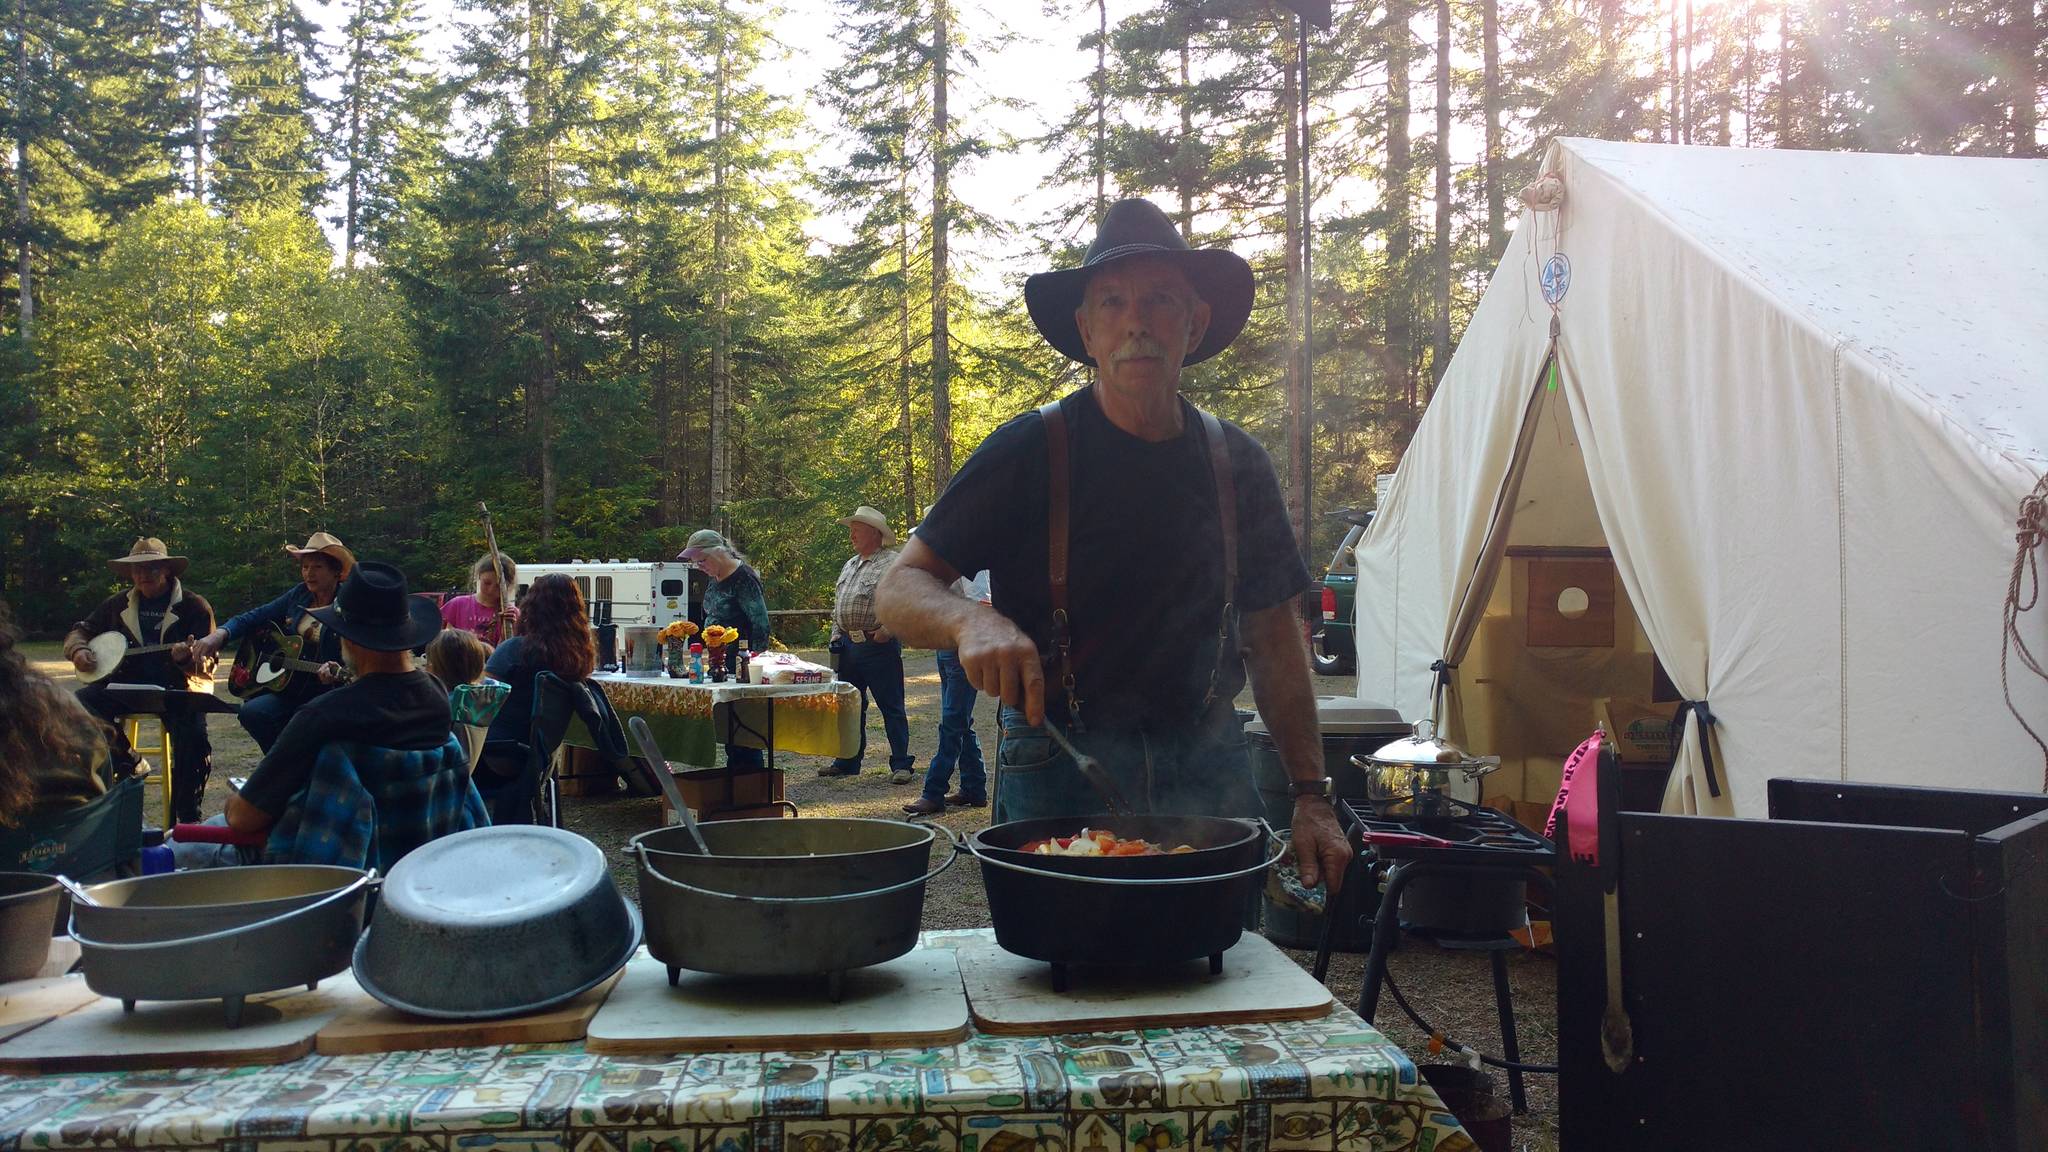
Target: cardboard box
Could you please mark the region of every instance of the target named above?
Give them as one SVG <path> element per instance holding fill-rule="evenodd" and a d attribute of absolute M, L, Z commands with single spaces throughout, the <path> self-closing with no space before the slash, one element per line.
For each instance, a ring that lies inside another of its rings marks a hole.
<path fill-rule="evenodd" d="M 1675 734 L 1671 729 L 1672 707 L 1641 700 L 1604 698 L 1596 702 L 1599 723 L 1614 739 L 1619 759 L 1625 763 L 1670 764 L 1675 748 Z"/>
<path fill-rule="evenodd" d="M 671 768 L 681 795 L 700 819 L 711 819 L 779 815 L 776 811 L 752 811 L 756 809 L 770 808 L 784 799 L 783 774 L 781 770 L 761 770 L 735 773 L 721 767 L 676 769 L 672 763 Z M 663 812 L 666 821 L 669 806 L 664 795 Z"/>

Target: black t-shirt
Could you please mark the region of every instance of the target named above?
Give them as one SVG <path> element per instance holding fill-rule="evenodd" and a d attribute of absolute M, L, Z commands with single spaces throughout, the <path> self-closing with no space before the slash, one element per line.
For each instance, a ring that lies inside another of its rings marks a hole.
<path fill-rule="evenodd" d="M 1125 432 L 1107 420 L 1091 386 L 1064 397 L 1072 470 L 1069 549 L 1069 605 L 1078 690 L 1089 725 L 1119 728 L 1184 723 L 1199 710 L 1215 665 L 1224 576 L 1214 474 L 1198 410 L 1183 400 L 1185 430 L 1175 439 L 1153 444 Z M 1053 658 L 1047 528 L 1048 471 L 1043 421 L 1034 411 L 997 428 L 965 464 L 915 534 L 961 574 L 989 570 L 994 605 L 1029 635 L 1049 660 Z M 1238 427 L 1224 421 L 1238 503 L 1238 587 L 1233 601 L 1240 615 L 1270 608 L 1302 592 L 1308 584 L 1274 470 L 1265 450 Z M 1216 682 L 1217 699 L 1228 701 L 1244 686 L 1244 669 L 1233 642 Z M 1047 709 L 1065 712 L 1056 663 L 1048 665 Z"/>
<path fill-rule="evenodd" d="M 120 679 L 126 682 L 160 683 L 169 684 L 182 682 L 182 673 L 173 676 L 173 665 L 168 653 L 156 653 L 127 658 L 122 667 Z M 153 598 L 136 596 L 139 630 L 136 647 L 161 643 L 163 620 L 171 606 L 171 592 L 168 587 L 161 595 Z"/>
<path fill-rule="evenodd" d="M 438 749 L 451 734 L 451 717 L 447 694 L 426 672 L 415 670 L 404 673 L 368 675 L 318 696 L 300 706 L 241 791 L 243 799 L 273 817 L 282 815 L 292 799 L 307 786 L 317 756 L 329 743 L 353 741 L 377 747 L 405 750 Z"/>

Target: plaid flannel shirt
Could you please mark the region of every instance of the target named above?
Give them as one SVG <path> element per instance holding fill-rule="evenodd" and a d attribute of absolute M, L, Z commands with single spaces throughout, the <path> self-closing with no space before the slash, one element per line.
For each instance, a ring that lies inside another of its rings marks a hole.
<path fill-rule="evenodd" d="M 439 837 L 489 824 L 488 814 L 468 774 L 468 756 L 452 733 L 439 749 L 404 751 L 351 742 L 330 743 L 320 751 L 306 789 L 293 799 L 267 841 L 263 857 L 268 863 L 326 864 L 384 871 L 414 848 Z"/>

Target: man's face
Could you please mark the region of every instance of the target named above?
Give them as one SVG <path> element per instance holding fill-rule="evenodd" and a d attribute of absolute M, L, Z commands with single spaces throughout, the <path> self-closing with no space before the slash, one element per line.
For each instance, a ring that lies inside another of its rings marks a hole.
<path fill-rule="evenodd" d="M 167 590 L 170 579 L 169 565 L 159 562 L 129 565 L 129 573 L 132 585 L 140 595 L 146 598 L 153 598 L 161 595 Z"/>
<path fill-rule="evenodd" d="M 316 554 L 299 558 L 299 569 L 303 582 L 316 600 L 331 597 L 339 583 L 339 575 L 335 568 L 324 555 Z"/>
<path fill-rule="evenodd" d="M 1134 257 L 1109 265 L 1090 278 L 1076 318 L 1085 349 L 1097 361 L 1099 381 L 1114 391 L 1176 390 L 1182 363 L 1188 351 L 1199 342 L 1208 325 L 1211 311 L 1176 264 L 1154 257 Z"/>
<path fill-rule="evenodd" d="M 849 525 L 850 541 L 857 553 L 863 557 L 873 554 L 881 547 L 881 535 L 879 530 L 868 524 L 857 522 Z"/>

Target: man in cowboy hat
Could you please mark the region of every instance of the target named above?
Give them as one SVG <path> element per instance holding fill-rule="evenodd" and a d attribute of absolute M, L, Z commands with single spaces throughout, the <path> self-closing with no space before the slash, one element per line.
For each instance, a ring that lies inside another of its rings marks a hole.
<path fill-rule="evenodd" d="M 227 800 L 226 824 L 240 832 L 270 831 L 290 813 L 282 839 L 274 833 L 264 857 L 271 862 L 341 863 L 384 868 L 413 847 L 437 837 L 489 822 L 467 772 L 467 758 L 451 733 L 447 695 L 425 671 L 415 668 L 411 651 L 434 637 L 442 627 L 437 607 L 410 593 L 404 573 L 391 564 L 366 561 L 353 568 L 331 604 L 309 612 L 337 640 L 354 680 L 300 706 L 242 789 Z M 337 756 L 352 769 L 338 778 L 322 775 L 335 767 Z"/>
<path fill-rule="evenodd" d="M 884 513 L 865 504 L 837 522 L 847 526 L 855 554 L 845 563 L 837 580 L 831 642 L 835 670 L 841 680 L 859 687 L 862 693 L 861 748 L 850 758 L 839 759 L 818 773 L 822 776 L 851 776 L 859 773 L 866 749 L 866 714 L 869 696 L 882 715 L 890 750 L 891 783 L 906 784 L 915 780 L 904 700 L 905 691 L 901 643 L 876 620 L 874 605 L 876 587 L 897 557 L 897 541 Z"/>
<path fill-rule="evenodd" d="M 968 460 L 911 539 L 875 600 L 882 623 L 913 645 L 955 650 L 972 684 L 1002 699 L 996 819 L 1094 814 L 1102 805 L 1041 725 L 1056 724 L 1114 774 L 1128 799 L 1155 812 L 1253 816 L 1260 810 L 1233 701 L 1248 676 L 1293 784 L 1293 840 L 1304 881 L 1339 884 L 1351 854 L 1330 803 L 1297 598 L 1308 585 L 1271 460 L 1252 438 L 1180 397 L 1183 369 L 1220 353 L 1244 328 L 1255 285 L 1249 264 L 1227 250 L 1192 250 L 1160 209 L 1141 199 L 1111 205 L 1081 267 L 1031 276 L 1024 291 L 1034 324 L 1052 347 L 1095 370 L 1094 383 L 997 429 Z M 956 578 L 986 568 L 991 573 L 994 613 L 952 593 Z"/>
<path fill-rule="evenodd" d="M 180 690 L 186 689 L 188 675 L 208 673 L 211 663 L 194 642 L 214 628 L 214 614 L 206 599 L 182 586 L 181 578 L 189 563 L 186 557 L 169 553 L 164 541 L 154 537 L 137 538 L 127 554 L 108 562 L 130 582 L 129 590 L 106 599 L 70 630 L 65 641 L 65 654 L 80 672 L 93 672 L 99 665 L 88 645 L 93 638 L 109 631 L 121 634 L 130 646 L 174 645 L 165 651 L 123 658 L 118 673 L 82 687 L 76 695 L 80 703 L 109 726 L 111 759 L 117 777 L 131 774 L 137 761 L 116 719 L 126 710 L 107 686 L 111 682 L 149 684 Z M 203 714 L 170 709 L 162 718 L 172 737 L 173 818 L 197 819 L 210 765 L 210 746 Z"/>
<path fill-rule="evenodd" d="M 325 532 L 314 532 L 302 548 L 286 543 L 282 550 L 293 557 L 302 579 L 270 602 L 240 614 L 205 636 L 197 646 L 204 656 L 213 657 L 231 642 L 237 644 L 265 626 L 304 638 L 299 659 L 321 665 L 314 675 L 292 675 L 284 691 L 258 694 L 242 703 L 238 719 L 264 752 L 269 752 L 295 711 L 306 702 L 344 680 L 339 639 L 322 626 L 311 611 L 333 603 L 339 586 L 355 565 L 355 558 L 337 537 Z"/>

